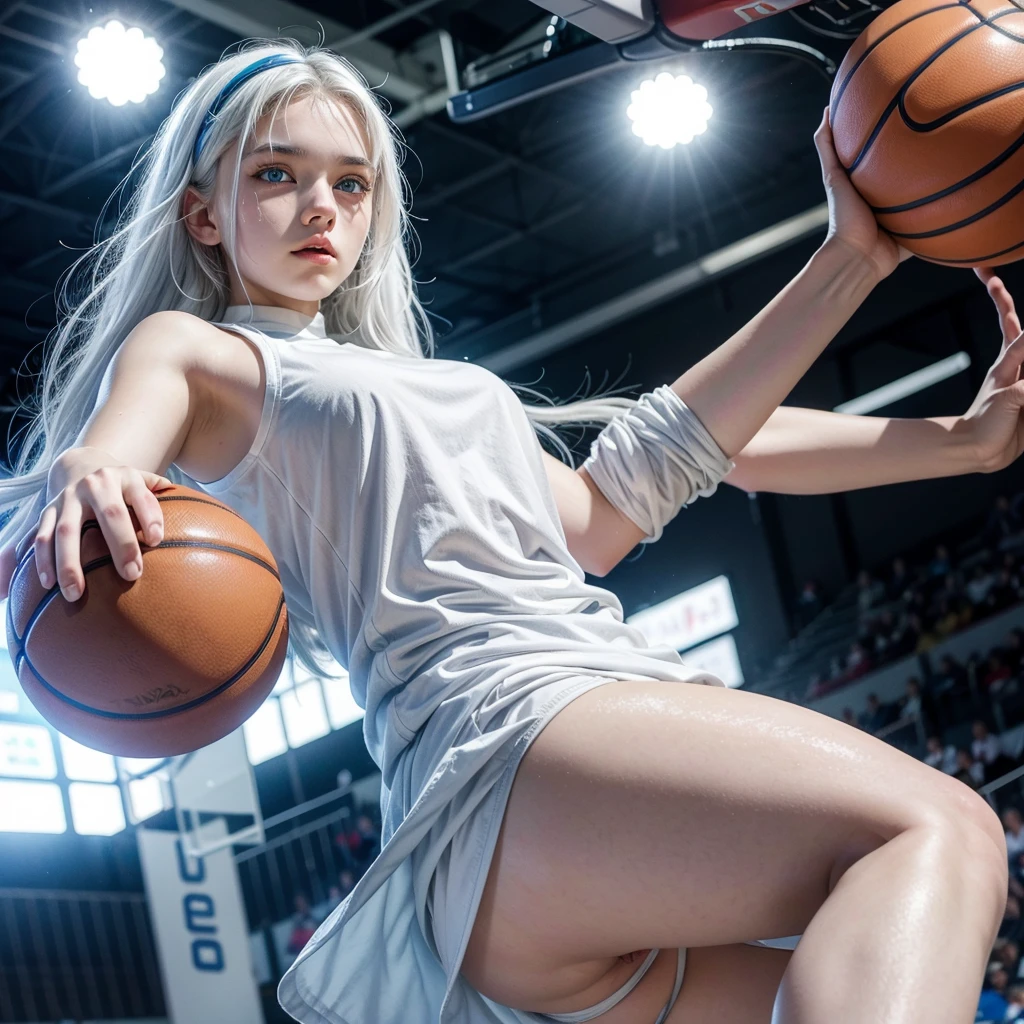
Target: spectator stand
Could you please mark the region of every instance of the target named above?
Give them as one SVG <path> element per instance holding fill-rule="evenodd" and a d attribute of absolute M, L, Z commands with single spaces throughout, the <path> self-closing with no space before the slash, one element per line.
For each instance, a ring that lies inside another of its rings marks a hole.
<path fill-rule="evenodd" d="M 1024 917 L 1021 912 L 1024 901 L 1024 837 L 1020 812 L 1024 766 L 1019 766 L 982 787 L 978 790 L 1001 813 L 1006 831 L 1009 853 L 1009 880 L 1004 917 L 990 954 L 975 1019 L 976 1024 L 1001 1024 L 1024 1017 L 1024 959 L 1020 953 L 1024 944 Z M 1024 749 L 1024 724 L 1001 736 L 1002 748 L 1019 758 Z M 1017 830 L 1014 836 L 1008 826 Z"/>
<path fill-rule="evenodd" d="M 795 613 L 800 624 L 813 615 L 760 677 L 757 690 L 794 701 L 814 700 L 845 687 L 864 675 L 915 653 L 922 653 L 952 634 L 1024 600 L 1024 529 L 1021 516 L 1024 494 L 1014 498 L 1000 497 L 984 523 L 967 524 L 948 544 L 939 544 L 927 558 L 921 548 L 913 565 L 909 556 L 896 558 L 885 582 L 865 571 L 829 605 L 815 615 L 821 605 L 820 588 L 811 581 L 806 584 Z"/>
<path fill-rule="evenodd" d="M 945 655 L 961 665 L 977 660 L 999 646 L 1015 628 L 1024 626 L 1024 605 L 1017 605 L 952 636 L 921 654 L 914 654 L 884 668 L 864 676 L 837 692 L 806 702 L 806 706 L 839 719 L 844 707 L 865 701 L 869 694 L 875 693 L 882 702 L 892 702 L 902 695 L 908 677 L 917 676 L 931 682 L 939 677 L 939 665 Z M 1013 687 L 1004 686 L 996 693 L 987 695 L 994 727 L 1002 733 L 1024 712 L 1024 699 L 1020 685 Z M 976 672 L 967 672 L 968 692 L 951 694 L 950 711 L 954 718 L 986 711 L 986 694 L 982 693 Z"/>
<path fill-rule="evenodd" d="M 254 970 L 260 985 L 276 984 L 316 928 L 343 899 L 379 850 L 380 827 L 378 798 L 374 798 L 366 783 L 374 781 L 379 795 L 379 773 L 371 778 L 334 790 L 265 820 L 266 842 L 235 854 L 249 928 Z M 360 836 L 359 851 L 366 856 L 356 856 L 352 836 L 358 832 Z"/>

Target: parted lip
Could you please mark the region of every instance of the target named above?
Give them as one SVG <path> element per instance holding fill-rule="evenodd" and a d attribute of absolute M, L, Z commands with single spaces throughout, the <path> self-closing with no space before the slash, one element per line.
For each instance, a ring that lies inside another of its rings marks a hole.
<path fill-rule="evenodd" d="M 336 252 L 332 244 L 326 235 L 321 234 L 312 237 L 303 243 L 293 252 L 297 252 L 310 247 L 320 247 L 333 256 L 337 256 Z"/>

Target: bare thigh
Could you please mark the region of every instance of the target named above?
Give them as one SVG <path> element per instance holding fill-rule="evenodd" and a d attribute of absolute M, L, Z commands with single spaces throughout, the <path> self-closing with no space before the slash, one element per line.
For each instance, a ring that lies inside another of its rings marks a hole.
<path fill-rule="evenodd" d="M 845 869 L 909 827 L 955 823 L 973 837 L 984 834 L 1006 855 L 1001 823 L 985 801 L 963 784 L 855 728 L 808 709 L 753 692 L 670 682 L 621 681 L 593 689 L 571 700 L 535 738 L 518 768 L 461 972 L 476 989 L 499 1003 L 537 1012 L 573 1012 L 605 999 L 637 969 L 619 959 L 635 950 L 733 946 L 744 941 L 802 934 Z M 752 954 L 778 952 L 749 946 Z"/>

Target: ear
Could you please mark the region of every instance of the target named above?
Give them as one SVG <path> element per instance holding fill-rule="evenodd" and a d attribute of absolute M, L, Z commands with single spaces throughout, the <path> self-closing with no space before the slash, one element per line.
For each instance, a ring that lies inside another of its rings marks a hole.
<path fill-rule="evenodd" d="M 211 211 L 202 197 L 194 187 L 188 185 L 182 203 L 182 212 L 186 228 L 191 236 L 197 241 L 204 245 L 213 246 L 222 242 L 219 230 L 211 216 Z"/>

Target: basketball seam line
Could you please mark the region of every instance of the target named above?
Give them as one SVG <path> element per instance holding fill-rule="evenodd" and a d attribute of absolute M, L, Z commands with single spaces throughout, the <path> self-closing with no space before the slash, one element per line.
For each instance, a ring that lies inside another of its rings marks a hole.
<path fill-rule="evenodd" d="M 1024 178 L 1011 189 L 1011 190 L 982 210 L 956 223 L 941 228 L 919 233 L 906 233 L 896 232 L 886 229 L 892 236 L 912 240 L 938 237 L 971 225 L 986 217 L 1009 202 L 1024 190 Z"/>
<path fill-rule="evenodd" d="M 164 551 L 168 548 L 206 548 L 212 551 L 221 551 L 229 555 L 236 555 L 255 563 L 269 572 L 275 580 L 281 583 L 281 577 L 268 562 L 249 552 L 219 544 L 207 544 L 197 541 L 168 541 L 157 548 L 143 546 L 146 552 Z M 18 643 L 24 645 L 37 619 L 55 599 L 61 588 L 53 586 L 46 593 L 25 625 L 25 634 L 18 636 L 12 620 L 10 632 Z M 113 555 L 101 555 L 82 567 L 82 575 L 87 575 L 101 565 L 111 565 L 114 560 Z M 8 600 L 8 611 L 11 604 Z"/>
<path fill-rule="evenodd" d="M 1001 257 L 1024 247 L 1024 240 L 1014 245 L 1000 251 L 983 256 L 973 257 L 967 257 L 960 259 L 943 259 L 936 257 L 927 257 L 929 261 L 954 266 L 960 266 L 971 267 L 984 264 L 988 261 Z"/>
<path fill-rule="evenodd" d="M 951 195 L 985 177 L 1012 157 L 1024 144 L 1024 134 L 1021 134 L 1009 148 L 995 158 L 988 164 L 961 181 L 927 197 L 900 205 L 889 207 L 872 207 L 872 211 L 877 215 L 894 214 L 908 212 Z"/>
<path fill-rule="evenodd" d="M 251 530 L 251 525 L 237 512 L 229 506 L 216 501 L 190 495 L 169 495 L 163 498 L 156 494 L 157 499 L 161 502 L 170 501 L 184 501 L 202 504 L 228 512 L 247 525 Z M 99 529 L 99 523 L 94 517 L 84 521 L 82 525 L 82 533 L 94 528 Z M 29 547 L 16 568 L 14 575 L 28 559 L 34 548 Z"/>
<path fill-rule="evenodd" d="M 840 86 L 835 98 L 831 103 L 830 119 L 834 119 L 834 115 L 838 112 L 839 105 L 853 76 L 872 53 L 887 39 L 899 30 L 912 22 L 938 11 L 967 6 L 959 1 L 940 5 L 914 15 L 894 26 L 868 47 L 857 61 Z"/>
<path fill-rule="evenodd" d="M 998 27 L 993 25 L 994 21 L 1000 18 L 1020 13 L 1018 8 L 998 12 L 990 17 L 980 20 L 975 24 L 963 30 L 930 55 L 927 61 L 917 67 L 910 77 L 903 84 L 887 106 L 856 158 L 846 169 L 851 176 L 867 156 L 893 112 L 900 107 L 906 92 L 913 83 L 936 61 L 965 38 L 987 26 L 999 31 Z M 980 18 L 978 14 L 972 10 L 973 15 Z"/>
<path fill-rule="evenodd" d="M 185 704 L 157 711 L 134 714 L 105 711 L 76 701 L 51 686 L 36 669 L 24 646 L 17 655 L 16 674 L 20 677 L 21 664 L 27 665 L 33 676 L 40 685 L 59 700 L 78 709 L 102 718 L 132 721 L 146 721 L 170 716 L 188 711 L 209 701 L 239 681 L 263 653 L 277 629 L 285 604 L 283 595 L 279 601 L 272 623 L 260 645 L 247 662 L 232 677 L 220 684 L 213 690 Z"/>

